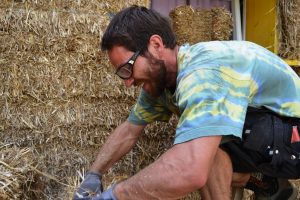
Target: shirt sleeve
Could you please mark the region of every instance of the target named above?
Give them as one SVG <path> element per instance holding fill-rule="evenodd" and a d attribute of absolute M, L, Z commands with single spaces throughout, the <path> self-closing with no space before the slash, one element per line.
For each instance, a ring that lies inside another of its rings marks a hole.
<path fill-rule="evenodd" d="M 248 105 L 249 81 L 245 79 L 239 79 L 239 76 L 232 76 L 222 72 L 222 70 L 204 68 L 196 70 L 183 77 L 179 83 L 177 89 L 177 95 L 176 97 L 181 115 L 176 129 L 175 144 L 184 142 L 204 136 L 225 135 L 232 135 L 241 137 L 246 111 Z"/>
<path fill-rule="evenodd" d="M 163 95 L 162 97 L 154 98 L 149 95 L 143 90 L 141 90 L 141 92 L 136 103 L 133 107 L 127 120 L 132 123 L 138 125 L 145 125 L 155 121 L 168 121 L 170 118 L 172 114 L 170 110 L 169 111 L 165 105 L 164 106 Z"/>

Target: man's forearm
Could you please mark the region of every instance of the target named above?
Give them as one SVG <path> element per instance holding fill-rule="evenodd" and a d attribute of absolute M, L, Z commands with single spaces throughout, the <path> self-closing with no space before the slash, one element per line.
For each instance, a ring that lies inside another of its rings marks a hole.
<path fill-rule="evenodd" d="M 199 189 L 205 184 L 213 162 L 216 151 L 220 141 L 220 136 L 208 137 L 198 139 L 185 143 L 177 145 L 172 148 L 165 153 L 156 161 L 144 169 L 134 176 L 116 185 L 114 192 L 119 200 L 159 199 L 177 199 L 197 189 Z"/>
<path fill-rule="evenodd" d="M 93 164 L 90 169 L 92 171 L 103 173 L 108 170 L 111 166 L 123 156 L 131 150 L 136 143 L 140 134 L 145 126 L 139 126 L 133 125 L 126 121 L 115 129 L 109 137 L 101 148 L 94 163 Z"/>

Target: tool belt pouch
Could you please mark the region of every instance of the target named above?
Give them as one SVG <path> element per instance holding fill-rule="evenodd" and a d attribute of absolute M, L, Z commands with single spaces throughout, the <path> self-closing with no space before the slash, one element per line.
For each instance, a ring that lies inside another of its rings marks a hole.
<path fill-rule="evenodd" d="M 265 160 L 269 160 L 272 167 L 278 170 L 285 164 L 294 165 L 300 165 L 300 141 L 291 142 L 292 136 L 293 131 L 299 132 L 300 123 L 300 119 L 284 117 L 281 117 L 269 110 L 264 108 L 262 109 L 248 108 L 245 121 L 243 133 L 243 148 L 257 152 L 265 158 Z"/>

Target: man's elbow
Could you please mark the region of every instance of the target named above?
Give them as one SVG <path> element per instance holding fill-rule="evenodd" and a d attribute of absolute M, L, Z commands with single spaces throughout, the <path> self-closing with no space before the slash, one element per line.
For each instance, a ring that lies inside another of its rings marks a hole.
<path fill-rule="evenodd" d="M 193 188 L 198 189 L 202 188 L 206 183 L 208 178 L 208 173 L 204 170 L 194 169 L 190 169 L 189 171 L 188 169 L 187 179 Z"/>
<path fill-rule="evenodd" d="M 184 161 L 186 162 L 180 162 L 182 163 L 176 165 L 177 169 L 177 173 L 180 178 L 180 179 L 185 186 L 183 186 L 189 188 L 189 190 L 193 191 L 199 189 L 200 189 L 206 184 L 208 177 L 208 170 L 204 170 L 203 167 L 200 166 L 196 164 L 192 161 L 190 162 L 186 160 Z"/>
<path fill-rule="evenodd" d="M 205 185 L 208 178 L 208 170 L 203 170 L 204 167 L 200 166 L 194 162 L 196 160 L 188 159 L 178 159 L 178 160 L 173 158 L 172 160 L 162 159 L 162 160 L 165 165 L 165 171 L 170 173 L 171 176 L 175 176 L 177 178 L 173 180 L 172 184 L 174 184 L 178 186 L 179 187 L 183 187 L 187 190 L 191 192 L 201 188 Z"/>

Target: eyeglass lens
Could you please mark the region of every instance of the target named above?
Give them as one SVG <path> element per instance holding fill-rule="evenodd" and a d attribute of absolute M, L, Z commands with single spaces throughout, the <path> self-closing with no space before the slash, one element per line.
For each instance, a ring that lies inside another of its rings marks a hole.
<path fill-rule="evenodd" d="M 130 78 L 130 77 L 132 73 L 132 65 L 127 63 L 128 64 L 123 65 L 125 66 L 120 67 L 116 74 L 120 77 L 124 79 L 129 78 Z"/>

